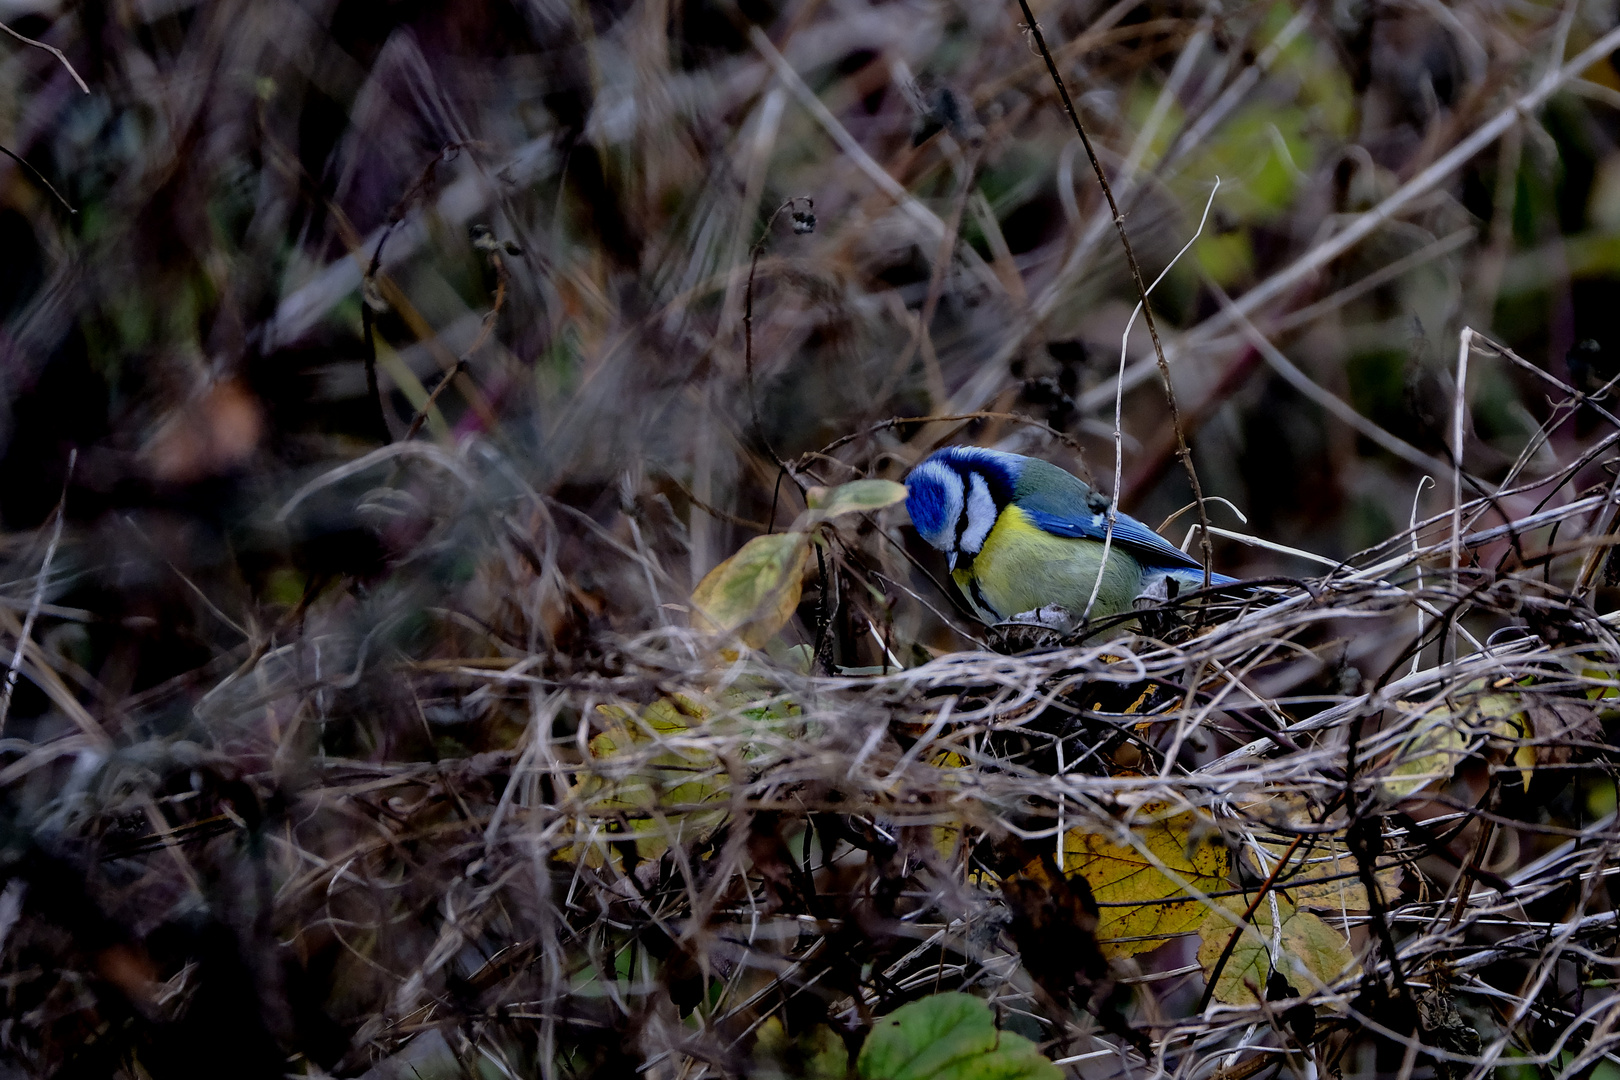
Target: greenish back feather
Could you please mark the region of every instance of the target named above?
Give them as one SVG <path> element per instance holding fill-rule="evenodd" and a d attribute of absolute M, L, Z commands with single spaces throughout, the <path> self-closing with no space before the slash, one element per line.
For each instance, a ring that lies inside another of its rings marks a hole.
<path fill-rule="evenodd" d="M 1015 489 L 1015 502 L 1027 509 L 1064 517 L 1073 517 L 1083 508 L 1096 512 L 1107 507 L 1106 501 L 1096 508 L 1088 505 L 1093 493 L 1090 487 L 1071 473 L 1043 459 L 1028 458 L 1022 466 Z"/>

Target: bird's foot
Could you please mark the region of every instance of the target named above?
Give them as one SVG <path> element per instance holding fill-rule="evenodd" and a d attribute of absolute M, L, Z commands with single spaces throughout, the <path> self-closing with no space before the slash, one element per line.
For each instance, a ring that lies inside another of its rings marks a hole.
<path fill-rule="evenodd" d="M 1139 616 L 1137 621 L 1140 632 L 1148 637 L 1164 639 L 1181 623 L 1174 611 L 1166 606 L 1178 596 L 1181 589 L 1180 582 L 1168 575 L 1163 574 L 1145 579 L 1143 590 L 1134 598 L 1133 605 Z"/>
<path fill-rule="evenodd" d="M 997 651 L 1012 654 L 1059 647 L 1063 642 L 1080 624 L 1079 617 L 1061 605 L 1047 605 L 1040 608 L 1017 614 L 1005 621 L 991 626 L 991 644 Z"/>
<path fill-rule="evenodd" d="M 1134 599 L 1134 608 L 1141 610 L 1161 605 L 1175 600 L 1181 590 L 1181 583 L 1166 573 L 1144 577 L 1143 589 Z"/>
<path fill-rule="evenodd" d="M 1050 629 L 1065 635 L 1071 633 L 1079 626 L 1080 618 L 1063 605 L 1052 604 L 1014 615 L 1008 622 L 1015 624 L 1028 625 Z"/>

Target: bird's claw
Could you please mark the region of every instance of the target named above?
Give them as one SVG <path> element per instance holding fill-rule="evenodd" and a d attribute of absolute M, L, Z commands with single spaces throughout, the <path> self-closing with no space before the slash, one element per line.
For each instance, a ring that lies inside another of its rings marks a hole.
<path fill-rule="evenodd" d="M 991 627 L 993 647 L 999 652 L 1014 654 L 1059 647 L 1081 622 L 1076 615 L 1060 605 L 1047 606 L 1018 614 Z"/>
<path fill-rule="evenodd" d="M 1013 615 L 1007 622 L 1022 625 L 1030 625 L 1052 630 L 1064 635 L 1071 633 L 1078 627 L 1080 620 L 1078 616 L 1062 605 L 1052 604 Z"/>
<path fill-rule="evenodd" d="M 1145 576 L 1142 591 L 1134 598 L 1133 605 L 1138 611 L 1159 606 L 1168 603 L 1176 598 L 1180 591 L 1180 583 L 1166 573 L 1152 576 Z"/>

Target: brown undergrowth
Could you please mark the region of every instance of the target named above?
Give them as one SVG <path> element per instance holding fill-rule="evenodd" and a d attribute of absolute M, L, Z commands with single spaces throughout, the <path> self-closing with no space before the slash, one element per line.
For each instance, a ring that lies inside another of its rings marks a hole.
<path fill-rule="evenodd" d="M 974 1058 L 960 1075 L 1447 1080 L 1607 1077 L 1616 1058 L 1615 566 L 1620 157 L 1614 18 L 1598 4 L 662 3 L 164 3 L 6 8 L 0 172 L 0 565 L 0 1071 L 37 1076 L 894 1076 L 918 1029 Z M 952 441 L 1042 455 L 1080 473 L 1244 581 L 1070 637 L 974 622 L 893 499 L 908 467 Z M 1056 72 L 1111 194 L 1094 189 L 1049 72 Z M 1131 310 L 1153 282 L 1151 341 Z M 1121 217 L 1140 267 L 1115 246 Z"/>

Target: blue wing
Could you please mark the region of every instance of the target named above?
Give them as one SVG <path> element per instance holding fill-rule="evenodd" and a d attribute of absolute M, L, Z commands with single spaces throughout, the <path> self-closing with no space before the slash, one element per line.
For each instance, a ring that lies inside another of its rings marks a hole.
<path fill-rule="evenodd" d="M 1115 520 L 1113 530 L 1113 543 L 1134 556 L 1146 567 L 1157 568 L 1187 567 L 1202 569 L 1202 562 L 1178 548 L 1137 520 L 1120 513 Z M 1107 532 L 1106 511 L 1096 514 L 1085 513 L 1083 517 L 1060 516 L 1038 510 L 1024 509 L 1030 520 L 1041 529 L 1055 535 L 1102 542 Z"/>

